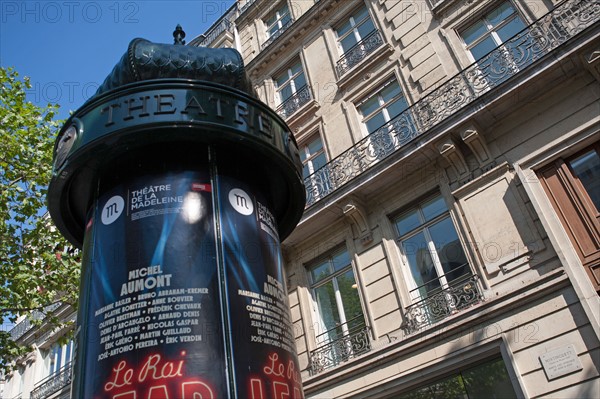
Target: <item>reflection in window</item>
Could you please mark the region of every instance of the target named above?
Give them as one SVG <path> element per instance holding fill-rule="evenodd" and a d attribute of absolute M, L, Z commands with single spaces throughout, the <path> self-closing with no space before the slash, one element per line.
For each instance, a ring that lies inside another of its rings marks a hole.
<path fill-rule="evenodd" d="M 303 166 L 303 178 L 307 187 L 307 191 L 317 193 L 329 192 L 331 188 L 328 169 L 320 169 L 327 164 L 327 161 L 321 138 L 318 134 L 309 139 L 310 140 L 305 144 L 300 146 L 300 156 Z"/>
<path fill-rule="evenodd" d="M 346 53 L 353 47 L 371 34 L 376 29 L 365 6 L 363 6 L 355 12 L 336 29 L 336 33 L 338 37 L 338 42 L 341 49 L 342 53 Z"/>
<path fill-rule="evenodd" d="M 470 53 L 481 69 L 483 75 L 490 84 L 498 84 L 505 80 L 515 72 L 530 64 L 533 60 L 535 45 L 529 34 L 519 38 L 511 39 L 526 27 L 516 10 L 510 2 L 504 2 L 486 14 L 476 22 L 465 29 L 460 33 Z M 500 46 L 502 52 L 496 52 L 490 57 L 485 56 Z"/>
<path fill-rule="evenodd" d="M 396 228 L 399 235 L 399 245 L 406 259 L 412 280 L 411 298 L 416 301 L 434 295 L 460 277 L 471 273 L 466 257 L 442 196 L 437 196 L 423 202 L 401 214 L 395 221 Z"/>
<path fill-rule="evenodd" d="M 317 329 L 317 343 L 330 342 L 350 333 L 354 329 L 362 327 L 365 323 L 359 297 L 358 290 L 349 254 L 344 248 L 309 268 L 312 292 L 316 303 L 320 324 Z"/>
<path fill-rule="evenodd" d="M 600 211 L 600 157 L 595 150 L 591 150 L 569 161 L 569 165 L 573 171 L 574 175 L 578 178 L 588 194 L 597 211 Z"/>
<path fill-rule="evenodd" d="M 291 18 L 287 4 L 284 2 L 281 6 L 270 15 L 265 21 L 267 35 L 267 39 L 274 37 L 280 30 L 284 30 L 291 22 Z"/>
<path fill-rule="evenodd" d="M 464 370 L 458 373 L 409 392 L 396 396 L 397 399 L 473 399 L 477 398 L 486 399 L 511 399 L 517 397 L 502 358 L 498 358 Z"/>
<path fill-rule="evenodd" d="M 410 139 L 411 139 L 416 131 L 412 116 L 409 112 L 405 112 L 408 108 L 408 104 L 397 81 L 393 79 L 380 88 L 358 104 L 357 107 L 363 118 L 363 122 L 370 137 L 370 144 L 375 156 L 385 156 L 396 149 Z"/>

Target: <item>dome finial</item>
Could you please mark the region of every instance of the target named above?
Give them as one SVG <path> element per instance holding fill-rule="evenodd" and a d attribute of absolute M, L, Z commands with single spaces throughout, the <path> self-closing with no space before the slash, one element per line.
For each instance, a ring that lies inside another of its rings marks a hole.
<path fill-rule="evenodd" d="M 178 24 L 173 32 L 174 42 L 175 45 L 185 45 L 185 41 L 184 39 L 186 35 L 182 28 L 180 24 Z"/>

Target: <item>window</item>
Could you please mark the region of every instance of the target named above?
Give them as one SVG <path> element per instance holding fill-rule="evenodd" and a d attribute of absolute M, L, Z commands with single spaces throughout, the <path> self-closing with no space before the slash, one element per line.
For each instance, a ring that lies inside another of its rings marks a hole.
<path fill-rule="evenodd" d="M 284 117 L 290 116 L 311 98 L 306 79 L 301 62 L 298 60 L 276 75 L 274 79 L 278 105 L 277 112 Z"/>
<path fill-rule="evenodd" d="M 479 66 L 488 83 L 493 84 L 499 84 L 517 71 L 533 61 L 534 43 L 530 37 L 526 35 L 522 37 L 509 40 L 526 27 L 524 22 L 510 2 L 504 2 L 486 14 L 480 19 L 465 29 L 460 33 L 470 53 Z M 496 53 L 492 56 L 483 58 L 501 45 L 502 53 Z"/>
<path fill-rule="evenodd" d="M 266 29 L 266 35 L 267 41 L 263 44 L 263 48 L 269 45 L 272 41 L 278 37 L 291 25 L 292 21 L 291 17 L 287 3 L 284 2 L 271 14 L 264 21 Z"/>
<path fill-rule="evenodd" d="M 352 358 L 370 350 L 370 342 L 358 292 L 358 287 L 355 279 L 350 256 L 345 249 L 341 249 L 322 260 L 308 267 L 317 323 L 315 331 L 318 348 L 311 352 L 311 370 L 313 374 Z"/>
<path fill-rule="evenodd" d="M 315 300 L 320 323 L 319 328 L 318 341 L 332 341 L 351 331 L 354 327 L 361 327 L 365 324 L 351 261 L 348 252 L 344 249 L 330 256 L 309 268 L 312 292 Z"/>
<path fill-rule="evenodd" d="M 572 156 L 559 159 L 538 172 L 541 181 L 561 221 L 595 289 L 600 293 L 600 143 L 597 143 Z"/>
<path fill-rule="evenodd" d="M 366 7 L 364 6 L 355 11 L 335 29 L 338 40 L 338 45 L 341 53 L 343 54 L 336 68 L 337 71 L 340 76 L 358 63 L 383 43 L 382 39 L 373 22 Z"/>
<path fill-rule="evenodd" d="M 462 277 L 472 274 L 462 247 L 445 203 L 442 197 L 438 195 L 404 212 L 394 221 L 399 237 L 398 242 L 409 269 L 411 280 L 411 298 L 415 301 L 434 296 Z"/>
<path fill-rule="evenodd" d="M 466 399 L 475 398 L 501 398 L 506 399 L 517 398 L 505 365 L 502 358 L 497 358 L 478 365 L 461 371 L 457 373 L 406 393 L 394 397 L 400 399 L 426 399 L 449 398 L 462 398 Z"/>
<path fill-rule="evenodd" d="M 73 353 L 73 342 L 72 340 L 63 345 L 59 344 L 54 344 L 49 351 L 47 358 L 48 366 L 48 375 L 52 375 L 57 373 L 64 367 L 69 364 L 72 359 Z"/>
<path fill-rule="evenodd" d="M 414 128 L 413 119 L 409 112 L 405 112 L 408 108 L 408 104 L 396 80 L 395 79 L 388 82 L 376 92 L 365 99 L 358 104 L 358 109 L 363 118 L 363 122 L 369 135 L 371 135 L 371 142 L 372 150 L 378 153 L 377 156 L 386 155 L 413 137 L 416 132 Z"/>
<path fill-rule="evenodd" d="M 303 166 L 303 177 L 307 185 L 307 190 L 316 196 L 323 195 L 329 192 L 331 187 L 329 177 L 329 173 L 327 169 L 319 169 L 327 164 L 327 161 L 321 138 L 318 134 L 308 140 L 306 144 L 300 146 L 300 156 Z M 310 182 L 306 179 L 310 177 Z"/>

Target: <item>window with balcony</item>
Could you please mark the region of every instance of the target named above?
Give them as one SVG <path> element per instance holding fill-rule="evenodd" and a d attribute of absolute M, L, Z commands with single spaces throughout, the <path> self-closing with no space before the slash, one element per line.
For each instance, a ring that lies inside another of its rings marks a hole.
<path fill-rule="evenodd" d="M 600 142 L 572 156 L 558 159 L 538 172 L 541 181 L 573 245 L 596 291 L 600 294 Z"/>
<path fill-rule="evenodd" d="M 481 299 L 476 277 L 470 267 L 444 200 L 439 194 L 431 198 L 427 199 L 400 214 L 394 221 L 398 236 L 398 244 L 405 260 L 406 280 L 409 286 L 412 303 L 407 309 L 405 315 L 405 328 L 409 333 L 436 322 L 478 302 Z"/>
<path fill-rule="evenodd" d="M 46 362 L 48 369 L 48 373 L 47 377 L 37 383 L 31 392 L 30 399 L 40 399 L 49 397 L 57 392 L 67 388 L 71 383 L 73 348 L 74 344 L 72 340 L 65 344 L 54 344 L 50 349 L 46 357 Z"/>
<path fill-rule="evenodd" d="M 339 49 L 342 55 L 336 66 L 337 76 L 341 76 L 368 56 L 372 52 L 383 44 L 382 36 L 376 28 L 366 7 L 364 5 L 354 12 L 335 28 Z"/>
<path fill-rule="evenodd" d="M 284 2 L 276 8 L 264 21 L 266 32 L 266 40 L 261 47 L 265 48 L 270 44 L 278 37 L 291 25 L 293 21 L 291 17 L 287 3 Z"/>
<path fill-rule="evenodd" d="M 480 73 L 477 79 L 484 80 L 489 84 L 498 84 L 505 80 L 513 74 L 533 62 L 536 49 L 536 45 L 531 35 L 523 35 L 515 36 L 527 26 L 513 5 L 507 1 L 488 12 L 475 22 L 462 30 L 460 34 L 473 60 L 479 65 Z M 491 52 L 499 47 L 502 51 Z"/>
<path fill-rule="evenodd" d="M 303 166 L 303 177 L 307 187 L 307 191 L 316 193 L 327 192 L 330 190 L 331 183 L 330 185 L 329 169 L 320 169 L 327 164 L 327 160 L 320 135 L 316 134 L 304 143 L 300 143 L 300 156 Z"/>
<path fill-rule="evenodd" d="M 317 348 L 311 352 L 311 370 L 313 374 L 337 365 L 370 350 L 370 342 L 356 282 L 350 256 L 346 249 L 341 249 L 308 267 L 316 317 L 315 331 Z"/>
<path fill-rule="evenodd" d="M 288 117 L 298 110 L 301 106 L 307 103 L 311 98 L 309 87 L 307 83 L 301 60 L 297 60 L 289 66 L 274 76 L 274 80 L 276 92 L 276 100 L 278 104 L 277 111 L 284 118 Z"/>
<path fill-rule="evenodd" d="M 363 100 L 356 105 L 363 118 L 363 123 L 370 138 L 370 151 L 374 152 L 373 156 L 380 157 L 385 156 L 399 147 L 415 135 L 416 132 L 411 114 L 407 111 L 408 104 L 397 81 L 393 79 Z"/>

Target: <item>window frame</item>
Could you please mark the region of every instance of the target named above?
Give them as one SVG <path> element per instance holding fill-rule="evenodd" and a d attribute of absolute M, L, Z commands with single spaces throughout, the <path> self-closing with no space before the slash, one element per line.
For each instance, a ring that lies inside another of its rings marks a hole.
<path fill-rule="evenodd" d="M 335 292 L 336 307 L 340 320 L 339 326 L 343 327 L 341 336 L 348 336 L 351 332 L 347 323 L 355 318 L 348 320 L 341 295 L 337 278 L 345 274 L 349 271 L 352 271 L 356 287 L 361 313 L 365 327 L 367 326 L 367 320 L 359 285 L 356 277 L 357 275 L 351 253 L 346 246 L 338 246 L 328 252 L 324 255 L 306 264 L 305 269 L 308 274 L 309 290 L 312 303 L 312 317 L 318 327 L 314 329 L 315 339 L 316 346 L 329 342 L 329 336 L 325 337 L 323 341 L 318 338 L 324 335 L 338 326 L 328 329 L 325 323 L 317 299 L 316 290 L 332 281 Z M 327 265 L 330 272 L 326 277 L 322 278 L 315 282 L 313 278 L 311 270 L 325 263 L 329 264 Z M 346 252 L 349 260 L 348 264 L 336 271 L 333 265 L 333 259 L 344 252 Z"/>
<path fill-rule="evenodd" d="M 265 42 L 278 33 L 286 25 L 281 22 L 285 17 L 285 16 L 289 16 L 291 22 L 293 19 L 287 1 L 282 1 L 273 11 L 269 13 L 262 19 L 265 29 Z M 276 21 L 269 25 L 267 21 L 274 16 Z M 271 29 L 273 26 L 277 25 L 277 29 L 271 33 Z M 281 15 L 280 14 L 281 10 L 286 10 L 287 12 Z"/>
<path fill-rule="evenodd" d="M 393 76 L 384 83 L 373 90 L 366 96 L 356 103 L 356 108 L 362 119 L 361 121 L 363 128 L 363 136 L 367 137 L 371 134 L 376 132 L 410 108 L 408 101 L 400 84 L 395 76 Z M 398 95 L 385 102 L 381 93 L 387 88 L 395 83 L 399 91 Z M 378 107 L 368 115 L 364 115 L 361 108 L 365 103 L 375 97 L 377 97 L 378 103 Z M 367 126 L 368 121 L 380 113 L 381 112 L 384 118 L 385 122 L 370 132 Z M 403 100 L 407 107 L 394 116 L 390 116 L 389 106 L 397 102 Z"/>
<path fill-rule="evenodd" d="M 475 275 L 473 268 L 469 260 L 466 247 L 463 242 L 459 233 L 459 229 L 452 214 L 451 209 L 442 193 L 438 191 L 425 196 L 414 202 L 393 215 L 391 219 L 396 235 L 395 240 L 396 246 L 401 254 L 402 274 L 407 283 L 408 295 L 412 305 L 431 297 L 451 287 L 453 282 L 470 275 Z M 456 277 L 452 280 L 448 280 L 446 276 L 457 268 L 445 273 L 443 267 L 441 260 L 436 244 L 429 229 L 444 220 L 449 220 L 454 230 L 464 257 L 466 262 L 456 268 L 465 266 L 465 272 Z M 437 275 L 437 280 L 440 286 L 422 296 L 420 288 L 426 285 L 434 279 L 426 281 L 419 285 L 414 276 L 410 262 L 403 246 L 403 242 L 423 232 L 427 245 L 427 249 Z M 403 216 L 415 211 L 417 213 L 420 224 L 401 234 L 398 228 L 398 220 Z M 423 206 L 438 199 L 442 201 L 445 208 L 442 212 L 427 220 L 423 213 Z"/>
<path fill-rule="evenodd" d="M 275 92 L 276 107 L 280 106 L 293 97 L 305 87 L 309 85 L 306 72 L 301 57 L 295 57 L 293 61 L 288 63 L 285 67 L 278 70 L 273 76 L 272 80 L 274 84 Z M 284 87 L 289 86 L 291 90 L 291 94 L 283 100 L 281 94 Z M 300 87 L 296 87 L 297 85 L 295 79 L 301 75 L 303 75 L 306 83 Z M 278 86 L 278 76 L 282 76 L 286 73 L 287 77 L 282 86 Z M 294 74 L 292 68 L 299 65 L 300 69 L 298 73 Z"/>
<path fill-rule="evenodd" d="M 354 9 L 337 23 L 333 28 L 335 34 L 336 42 L 340 57 L 341 57 L 352 49 L 373 33 L 378 30 L 373 17 L 367 5 L 363 2 L 361 6 Z M 358 28 L 368 21 L 369 19 L 373 25 L 373 30 L 367 33 L 366 37 L 361 37 Z M 345 51 L 342 45 L 342 41 L 352 34 L 356 42 L 353 44 Z M 366 10 L 366 17 L 357 22 L 354 20 L 354 16 L 362 9 Z M 350 29 L 340 36 L 338 29 L 350 21 Z"/>

